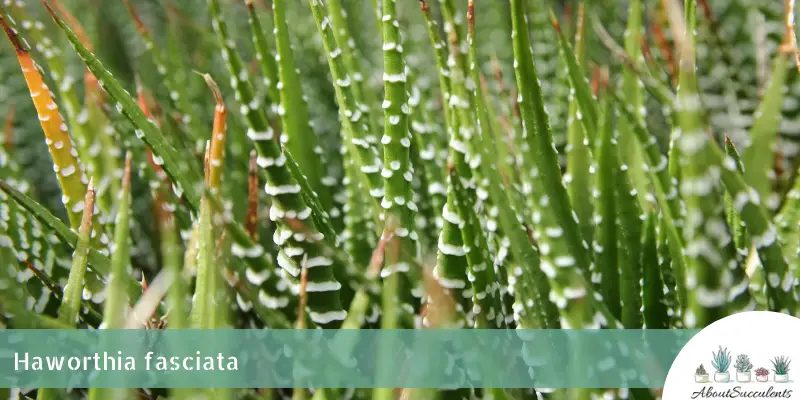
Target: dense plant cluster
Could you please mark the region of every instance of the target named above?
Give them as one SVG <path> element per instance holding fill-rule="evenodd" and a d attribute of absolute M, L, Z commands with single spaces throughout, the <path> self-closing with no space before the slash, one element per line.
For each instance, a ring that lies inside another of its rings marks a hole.
<path fill-rule="evenodd" d="M 737 356 L 736 361 L 734 366 L 737 372 L 749 372 L 753 366 L 749 358 L 746 354 L 741 354 Z"/>
<path fill-rule="evenodd" d="M 781 356 L 771 360 L 774 367 L 773 371 L 779 375 L 784 375 L 788 374 L 789 370 L 789 366 L 791 362 L 788 357 Z"/>
<path fill-rule="evenodd" d="M 765 310 L 797 315 L 800 296 L 800 181 L 796 177 L 800 131 L 800 59 L 793 25 L 794 1 L 694 0 L 563 1 L 537 0 L 207 0 L 207 8 L 190 1 L 4 0 L 0 20 L 8 40 L 0 56 L 0 106 L 7 111 L 0 160 L 0 322 L 8 328 L 275 328 L 652 329 L 701 328 L 733 312 Z M 659 393 L 646 390 L 404 390 L 403 396 L 588 399 L 594 396 L 653 398 Z M 268 390 L 203 390 L 213 397 L 269 398 L 280 393 Z M 292 397 L 341 398 L 353 392 L 297 389 Z M 65 393 L 42 388 L 20 396 L 60 399 Z M 144 396 L 187 397 L 194 392 L 141 390 Z M 713 368 L 727 372 L 732 357 L 720 349 Z M 392 398 L 393 390 L 355 391 L 357 396 Z M 87 396 L 111 396 L 102 389 L 91 389 Z M 777 359 L 776 371 L 788 370 L 788 361 Z M 753 366 L 737 359 L 736 369 Z"/>

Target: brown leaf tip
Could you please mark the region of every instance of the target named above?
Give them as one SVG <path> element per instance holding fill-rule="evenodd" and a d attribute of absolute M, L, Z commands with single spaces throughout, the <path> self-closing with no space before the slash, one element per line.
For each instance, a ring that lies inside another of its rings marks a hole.
<path fill-rule="evenodd" d="M 94 196 L 95 188 L 94 179 L 92 176 L 89 181 L 87 189 L 87 193 L 86 195 L 87 201 L 91 195 L 91 200 L 94 200 Z"/>
<path fill-rule="evenodd" d="M 224 109 L 224 103 L 222 95 L 220 90 L 217 84 L 209 74 L 205 73 L 195 72 L 203 77 L 206 83 L 211 90 L 214 96 L 218 108 Z"/>
<path fill-rule="evenodd" d="M 67 27 L 66 26 L 56 12 L 51 5 L 48 0 L 41 0 L 42 5 L 43 4 L 47 11 L 58 25 L 63 27 Z"/>
<path fill-rule="evenodd" d="M 127 188 L 130 187 L 131 173 L 131 169 L 132 153 L 127 151 L 125 160 L 123 176 L 123 188 Z"/>
<path fill-rule="evenodd" d="M 582 36 L 584 32 L 584 4 L 580 3 L 578 7 L 577 27 L 575 37 L 576 43 L 582 41 Z"/>
<path fill-rule="evenodd" d="M 42 270 L 33 265 L 30 261 L 24 260 L 24 262 L 29 270 L 35 274 L 38 278 L 40 280 L 52 291 L 58 293 L 62 291 L 61 287 L 52 281 L 52 279 Z"/>
<path fill-rule="evenodd" d="M 562 32 L 560 25 L 560 23 L 555 15 L 552 10 L 550 12 L 551 22 L 558 34 L 561 34 Z"/>
<path fill-rule="evenodd" d="M 23 54 L 28 52 L 24 47 L 15 29 L 10 26 L 8 22 L 2 14 L 0 14 L 0 24 L 11 42 L 15 49 L 18 54 Z"/>
<path fill-rule="evenodd" d="M 305 310 L 308 300 L 307 286 L 308 284 L 308 255 L 304 254 L 301 266 L 301 272 L 298 297 L 298 315 L 296 325 L 297 329 L 306 329 Z"/>
<path fill-rule="evenodd" d="M 58 12 L 62 14 L 71 27 L 73 31 L 79 39 L 90 52 L 94 52 L 94 48 L 93 44 L 89 40 L 84 28 L 80 23 L 73 15 L 65 5 L 59 0 L 50 0 L 58 11 Z"/>
<path fill-rule="evenodd" d="M 95 188 L 94 179 L 90 178 L 84 200 L 83 209 L 83 213 L 80 226 L 80 232 L 89 232 L 92 228 L 93 216 L 94 212 L 95 196 Z"/>
<path fill-rule="evenodd" d="M 467 14 L 468 24 L 470 28 L 474 28 L 475 19 L 474 10 L 475 12 L 474 5 L 474 0 L 469 0 L 468 3 L 468 7 Z"/>
<path fill-rule="evenodd" d="M 251 151 L 250 156 L 249 171 L 250 175 L 257 175 L 257 159 L 258 155 L 256 151 L 255 150 Z"/>
<path fill-rule="evenodd" d="M 129 13 L 131 16 L 137 29 L 141 34 L 146 36 L 150 34 L 146 26 L 139 17 L 134 8 L 130 0 L 124 0 Z"/>
<path fill-rule="evenodd" d="M 422 10 L 422 11 L 426 13 L 430 11 L 430 7 L 426 0 L 419 0 L 420 6 Z"/>

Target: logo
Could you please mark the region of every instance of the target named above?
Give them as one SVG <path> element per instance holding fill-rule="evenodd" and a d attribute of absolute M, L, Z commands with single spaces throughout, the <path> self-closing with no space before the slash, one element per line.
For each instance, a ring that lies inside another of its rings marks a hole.
<path fill-rule="evenodd" d="M 748 312 L 733 315 L 716 322 L 703 329 L 686 344 L 672 364 L 665 383 L 663 395 L 663 400 L 692 399 L 783 399 L 800 398 L 800 386 L 792 376 L 792 359 L 800 356 L 800 344 L 796 339 L 800 334 L 800 319 L 788 315 L 769 312 Z"/>
<path fill-rule="evenodd" d="M 720 346 L 716 352 L 712 352 L 711 363 L 713 370 L 713 379 L 702 363 L 695 371 L 694 379 L 696 383 L 708 384 L 692 394 L 691 399 L 710 397 L 734 398 L 738 397 L 753 398 L 790 398 L 793 390 L 771 385 L 765 391 L 755 385 L 747 385 L 755 382 L 760 383 L 772 382 L 784 384 L 789 382 L 789 368 L 791 361 L 788 356 L 777 356 L 772 359 L 772 371 L 763 367 L 754 368 L 749 356 L 744 353 L 738 354 L 732 366 L 733 358 L 727 348 Z M 738 383 L 733 388 L 715 387 L 711 382 L 721 384 Z M 731 369 L 735 370 L 735 376 L 731 376 Z"/>

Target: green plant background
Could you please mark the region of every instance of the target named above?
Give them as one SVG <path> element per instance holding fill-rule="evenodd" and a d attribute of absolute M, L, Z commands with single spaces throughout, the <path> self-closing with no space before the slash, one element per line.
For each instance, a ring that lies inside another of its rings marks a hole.
<path fill-rule="evenodd" d="M 9 328 L 255 328 L 666 329 L 701 328 L 729 314 L 752 309 L 796 314 L 800 288 L 800 182 L 796 178 L 800 117 L 800 82 L 784 13 L 792 1 L 749 2 L 741 0 L 625 1 L 476 0 L 414 0 L 214 0 L 62 1 L 6 0 L 1 9 L 9 37 L 0 53 L 0 110 L 7 111 L 0 155 L 0 267 L 1 324 Z M 181 398 L 203 393 L 216 397 L 465 397 L 586 399 L 596 396 L 656 398 L 658 390 L 426 390 L 207 391 L 142 389 L 141 396 Z M 51 142 L 58 133 L 45 129 L 49 104 L 35 106 L 19 64 L 28 55 L 38 64 L 76 150 Z M 29 398 L 62 398 L 63 392 L 42 389 L 22 391 Z M 75 397 L 133 396 L 132 391 L 70 393 Z M 77 181 L 56 161 L 76 158 Z M 226 113 L 215 112 L 214 86 L 218 85 Z M 130 179 L 123 169 L 126 155 L 131 159 Z M 81 208 L 94 200 L 93 218 Z M 212 132 L 214 120 L 228 125 Z"/>

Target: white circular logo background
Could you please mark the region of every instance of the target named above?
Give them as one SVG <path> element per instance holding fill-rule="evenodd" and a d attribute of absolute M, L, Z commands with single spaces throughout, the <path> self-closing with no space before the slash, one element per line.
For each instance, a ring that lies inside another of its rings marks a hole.
<path fill-rule="evenodd" d="M 784 314 L 762 311 L 737 313 L 713 323 L 699 332 L 684 346 L 671 366 L 664 385 L 663 400 L 677 400 L 715 398 L 770 399 L 800 399 L 800 319 Z M 744 370 L 750 365 L 749 372 L 737 371 L 737 366 Z"/>

